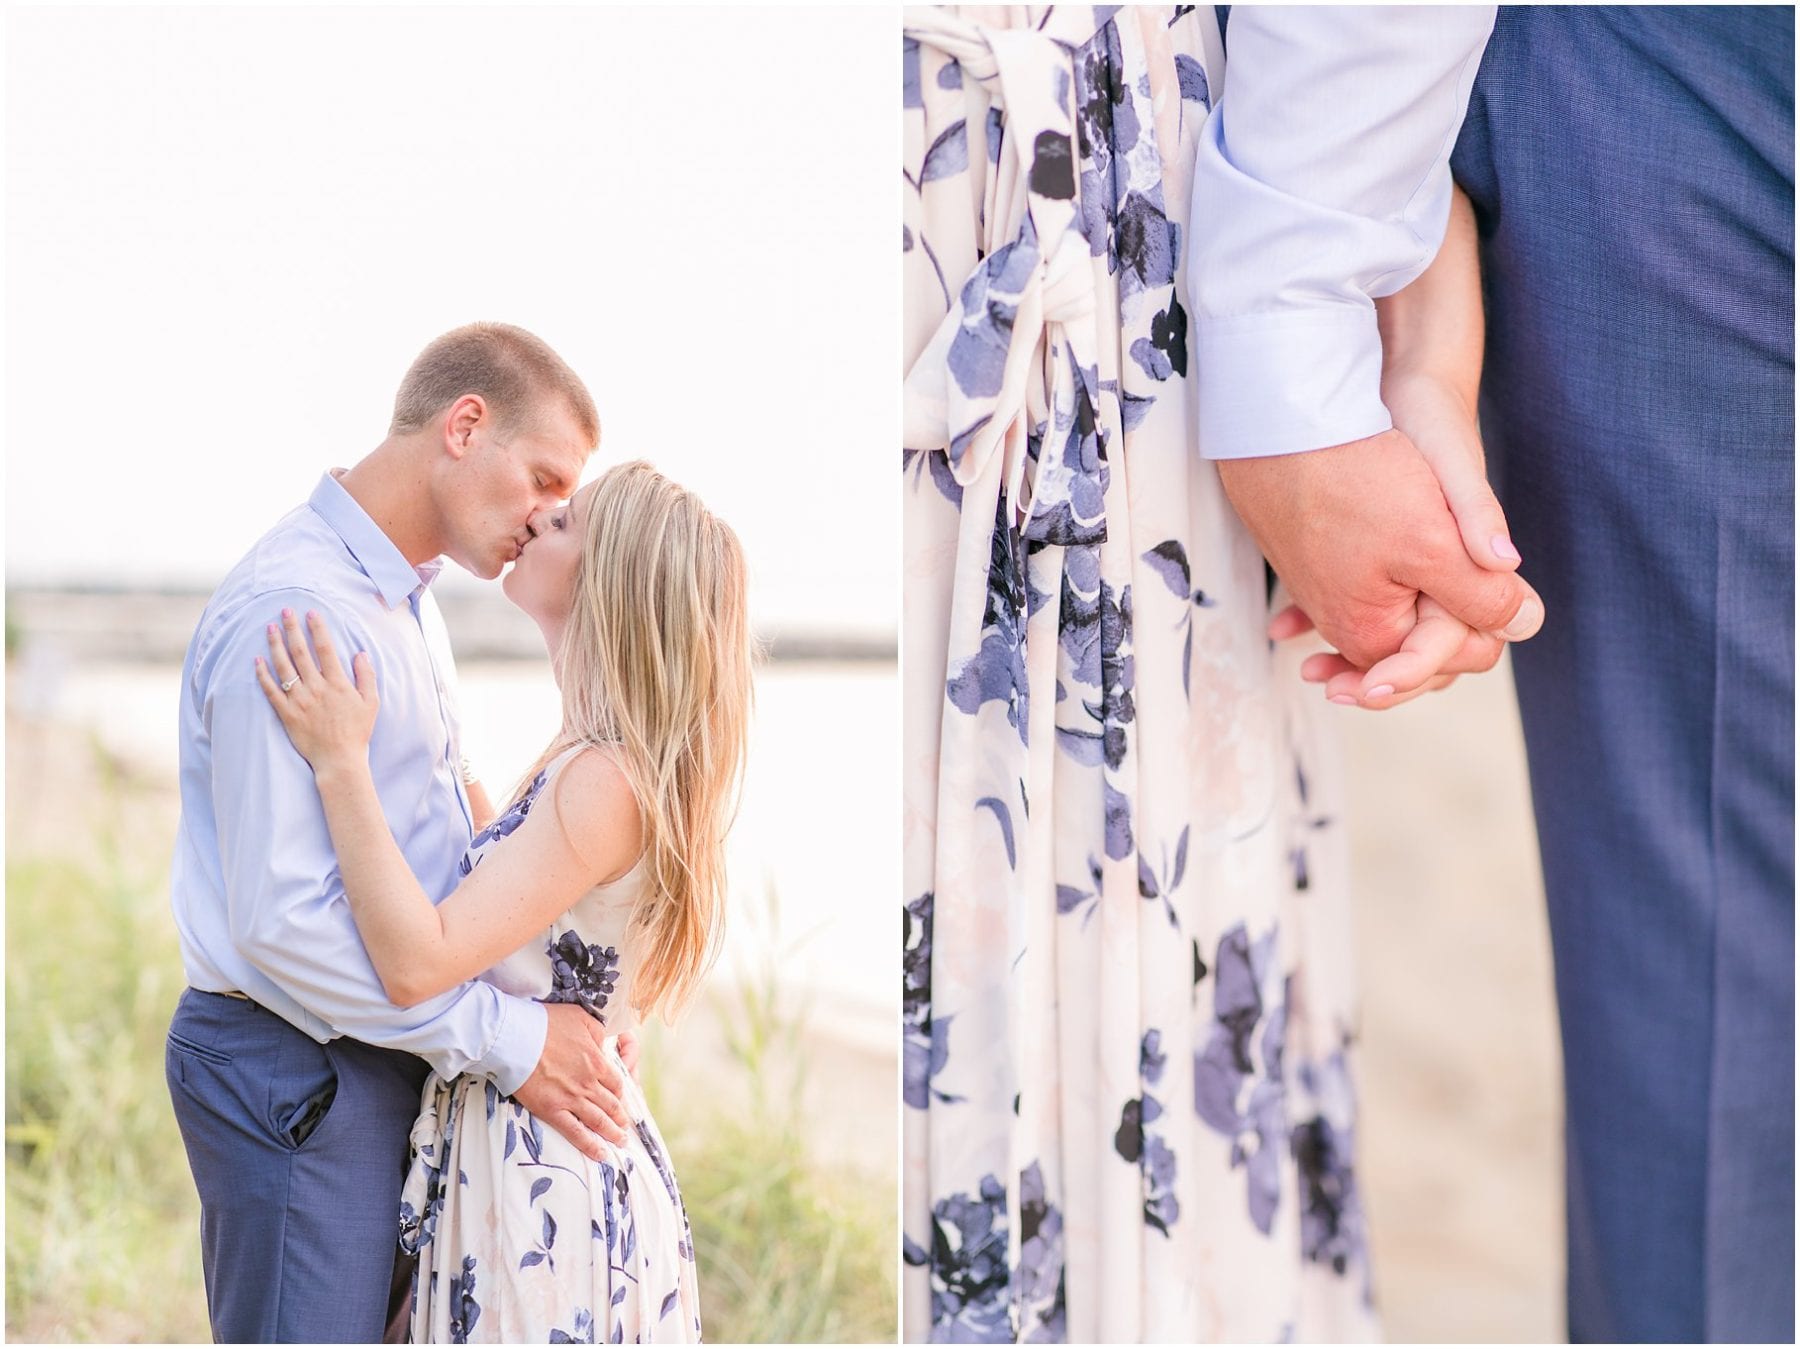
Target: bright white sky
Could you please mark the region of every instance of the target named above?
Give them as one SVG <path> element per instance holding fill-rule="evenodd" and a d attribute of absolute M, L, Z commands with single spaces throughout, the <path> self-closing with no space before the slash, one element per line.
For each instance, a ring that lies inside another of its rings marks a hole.
<path fill-rule="evenodd" d="M 15 9 L 6 16 L 6 569 L 9 580 L 216 581 L 266 527 L 308 494 L 323 467 L 352 462 L 382 437 L 396 383 L 418 349 L 435 334 L 477 317 L 517 322 L 547 339 L 590 384 L 605 430 L 589 472 L 641 455 L 695 488 L 739 528 L 755 568 L 759 619 L 892 628 L 898 615 L 898 474 L 897 11 L 888 8 L 753 10 L 389 8 Z"/>

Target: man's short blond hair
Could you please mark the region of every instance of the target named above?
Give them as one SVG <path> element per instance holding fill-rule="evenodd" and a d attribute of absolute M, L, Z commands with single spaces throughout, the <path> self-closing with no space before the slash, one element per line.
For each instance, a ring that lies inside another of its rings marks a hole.
<path fill-rule="evenodd" d="M 512 324 L 476 321 L 438 337 L 423 350 L 406 373 L 396 396 L 389 435 L 417 432 L 464 394 L 477 394 L 486 401 L 502 434 L 536 424 L 547 402 L 562 401 L 592 447 L 599 439 L 599 423 L 593 399 L 580 378 L 541 338 Z"/>

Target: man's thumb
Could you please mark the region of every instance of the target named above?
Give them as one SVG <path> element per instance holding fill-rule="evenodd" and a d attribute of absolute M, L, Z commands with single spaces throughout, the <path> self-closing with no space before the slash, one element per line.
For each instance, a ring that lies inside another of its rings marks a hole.
<path fill-rule="evenodd" d="M 1500 575 L 1471 568 L 1455 568 L 1432 580 L 1425 590 L 1456 618 L 1478 631 L 1489 632 L 1513 642 L 1526 640 L 1535 635 L 1544 622 L 1545 610 L 1541 597 L 1523 578 L 1515 575 Z"/>

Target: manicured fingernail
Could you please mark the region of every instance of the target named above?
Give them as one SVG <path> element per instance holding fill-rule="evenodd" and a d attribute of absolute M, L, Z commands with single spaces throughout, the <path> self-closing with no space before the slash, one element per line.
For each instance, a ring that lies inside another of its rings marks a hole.
<path fill-rule="evenodd" d="M 1381 698 L 1391 696 L 1394 692 L 1394 686 L 1383 684 L 1366 690 L 1364 694 L 1365 699 Z"/>
<path fill-rule="evenodd" d="M 292 620 L 294 616 L 293 611 L 289 608 L 284 608 L 282 611 L 282 616 L 284 620 Z"/>
<path fill-rule="evenodd" d="M 270 637 L 274 637 L 278 631 L 275 624 L 271 623 L 267 625 L 267 635 Z"/>
<path fill-rule="evenodd" d="M 307 616 L 308 623 L 317 623 L 319 620 L 319 616 L 316 611 L 308 611 Z"/>
<path fill-rule="evenodd" d="M 1536 597 L 1528 597 L 1521 606 L 1513 621 L 1504 629 L 1502 635 L 1509 640 L 1526 640 L 1540 627 L 1544 613 L 1542 603 Z"/>
<path fill-rule="evenodd" d="M 1343 706 L 1358 706 L 1358 699 L 1351 695 L 1347 694 L 1338 694 L 1336 695 L 1331 695 L 1329 700 L 1335 704 Z"/>
<path fill-rule="evenodd" d="M 1520 554 L 1507 536 L 1503 534 L 1496 534 L 1490 541 L 1490 547 L 1496 555 L 1506 560 L 1517 561 L 1522 560 Z"/>

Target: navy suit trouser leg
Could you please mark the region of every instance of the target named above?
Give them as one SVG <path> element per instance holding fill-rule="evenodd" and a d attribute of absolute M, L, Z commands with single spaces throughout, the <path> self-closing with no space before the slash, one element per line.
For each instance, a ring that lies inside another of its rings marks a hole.
<path fill-rule="evenodd" d="M 1544 867 L 1565 1055 L 1569 1332 L 1576 1341 L 1794 1340 L 1793 416 L 1793 10 L 1502 7 L 1452 167 L 1477 207 L 1490 328 L 1481 422 L 1526 573 L 1546 598 L 1546 627 L 1514 655 Z"/>
<path fill-rule="evenodd" d="M 397 1276 L 399 1199 L 427 1065 L 410 1055 L 342 1039 L 321 1045 L 274 1014 L 241 999 L 188 990 L 178 1005 L 167 1041 L 166 1068 L 171 1097 L 201 1201 L 202 1253 L 210 1320 L 217 1342 L 381 1342 Z"/>

